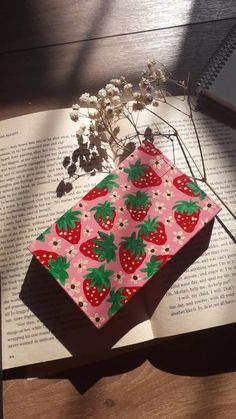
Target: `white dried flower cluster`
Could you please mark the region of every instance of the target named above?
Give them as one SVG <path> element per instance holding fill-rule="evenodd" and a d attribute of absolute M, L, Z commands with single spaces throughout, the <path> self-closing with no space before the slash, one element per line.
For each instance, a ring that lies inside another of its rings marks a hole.
<path fill-rule="evenodd" d="M 70 117 L 72 121 L 77 122 L 79 118 L 79 114 L 80 106 L 78 104 L 74 104 L 73 106 L 72 104 L 72 109 L 70 113 Z"/>
<path fill-rule="evenodd" d="M 103 140 L 105 140 L 104 133 L 106 133 L 110 136 L 117 134 L 119 130 L 117 126 L 117 123 L 123 114 L 124 108 L 124 96 L 126 98 L 128 91 L 131 95 L 132 89 L 132 84 L 127 82 L 123 76 L 118 79 L 113 79 L 103 88 L 99 90 L 97 96 L 90 96 L 90 94 L 86 92 L 80 96 L 79 101 L 81 106 L 88 108 L 88 116 L 90 120 L 90 124 L 88 128 L 89 132 Z M 70 114 L 71 119 L 76 122 L 79 120 L 79 116 L 80 106 L 78 105 L 73 105 Z M 79 129 L 77 132 L 77 137 L 82 135 L 86 131 Z M 132 99 L 132 94 L 129 98 Z"/>
<path fill-rule="evenodd" d="M 139 85 L 139 91 L 133 93 L 133 99 L 136 101 L 133 105 L 133 111 L 139 111 L 143 109 L 148 105 L 152 105 L 156 107 L 159 105 L 159 100 L 164 98 L 166 94 L 164 86 L 170 78 L 170 73 L 162 66 L 157 68 L 157 64 L 154 59 L 147 62 L 147 69 L 142 72 L 142 76 Z"/>
<path fill-rule="evenodd" d="M 170 75 L 163 66 L 157 66 L 156 60 L 148 60 L 147 67 L 143 72 L 138 85 L 138 89 L 134 90 L 132 84 L 126 81 L 125 77 L 111 79 L 109 83 L 103 88 L 99 90 L 96 96 L 86 92 L 79 97 L 79 104 L 73 105 L 70 114 L 71 119 L 76 122 L 79 120 L 80 105 L 84 107 L 88 107 L 88 115 L 90 122 L 88 129 L 88 135 L 92 135 L 102 140 L 109 138 L 115 137 L 119 131 L 118 123 L 120 119 L 128 118 L 128 100 L 133 101 L 132 110 L 135 112 L 144 110 L 148 105 L 158 106 L 160 101 L 163 97 L 165 90 L 163 86 L 170 78 Z M 80 127 L 77 132 L 77 136 L 81 136 L 85 133 L 86 129 Z"/>

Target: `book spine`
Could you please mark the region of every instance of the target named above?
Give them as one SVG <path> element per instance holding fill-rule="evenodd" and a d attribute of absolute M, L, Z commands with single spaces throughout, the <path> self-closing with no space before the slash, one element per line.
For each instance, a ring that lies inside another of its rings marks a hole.
<path fill-rule="evenodd" d="M 234 25 L 226 37 L 222 42 L 213 55 L 212 55 L 204 69 L 199 79 L 194 83 L 195 85 L 194 89 L 197 96 L 201 95 L 204 91 L 208 90 L 232 54 L 236 47 L 236 25 Z"/>

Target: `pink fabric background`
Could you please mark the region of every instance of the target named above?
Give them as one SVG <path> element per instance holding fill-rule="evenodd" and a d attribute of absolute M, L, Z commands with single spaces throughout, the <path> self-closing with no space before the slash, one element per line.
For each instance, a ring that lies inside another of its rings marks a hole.
<path fill-rule="evenodd" d="M 167 240 L 164 246 L 159 246 L 145 241 L 146 262 L 153 253 L 149 253 L 152 248 L 156 255 L 175 255 L 203 226 L 213 218 L 220 209 L 217 204 L 207 197 L 201 202 L 197 196 L 192 198 L 181 192 L 173 185 L 173 179 L 182 174 L 163 154 L 156 156 L 150 156 L 137 148 L 114 173 L 118 174 L 119 178 L 114 181 L 120 184 L 104 197 L 89 201 L 81 200 L 74 205 L 73 210 L 81 210 L 81 237 L 79 242 L 72 250 L 78 253 L 69 255 L 69 251 L 72 245 L 61 236 L 57 236 L 54 223 L 44 242 L 36 240 L 28 247 L 31 252 L 41 249 L 55 252 L 62 256 L 66 256 L 70 264 L 68 271 L 69 276 L 63 288 L 98 328 L 102 326 L 110 319 L 107 313 L 111 303 L 106 301 L 109 296 L 97 307 L 92 307 L 87 300 L 83 290 L 83 275 L 87 274 L 86 267 L 99 267 L 103 262 L 93 260 L 80 253 L 79 248 L 82 243 L 96 236 L 98 230 L 109 234 L 114 232 L 116 244 L 118 249 L 122 236 L 129 236 L 139 230 L 135 227 L 140 223 L 133 220 L 125 207 L 123 196 L 127 193 L 134 193 L 138 190 L 132 183 L 127 181 L 128 174 L 122 171 L 122 167 L 129 167 L 129 163 L 133 163 L 140 158 L 143 164 L 147 164 L 154 168 L 159 160 L 159 167 L 155 168 L 156 173 L 162 177 L 162 184 L 157 187 L 151 187 L 140 189 L 152 197 L 152 204 L 147 215 L 153 218 L 158 216 L 158 220 L 164 223 L 167 236 Z M 192 233 L 184 232 L 175 221 L 173 207 L 177 200 L 196 200 L 202 208 L 197 226 Z M 148 281 L 143 279 L 146 275 L 139 270 L 146 267 L 145 260 L 134 274 L 124 273 L 117 252 L 117 260 L 106 264 L 105 268 L 121 274 L 122 278 L 118 281 L 115 274 L 111 279 L 111 288 L 142 286 Z M 94 214 L 90 209 L 99 203 L 107 200 L 112 202 L 116 208 L 116 215 L 113 228 L 107 231 L 101 229 L 95 219 Z M 127 227 L 120 230 L 118 224 L 120 219 L 127 220 Z M 88 225 L 91 230 L 91 235 L 86 234 L 85 230 Z M 54 248 L 52 242 L 59 240 L 58 248 Z M 163 211 L 157 208 L 158 204 L 164 205 Z M 182 236 L 182 240 L 177 238 L 179 231 Z M 82 269 L 77 268 L 80 261 L 82 265 Z M 124 212 L 120 212 L 120 207 L 125 208 Z M 172 194 L 171 198 L 167 195 L 168 191 Z M 133 275 L 139 276 L 135 281 Z M 167 219 L 174 221 L 168 223 Z M 70 288 L 73 283 L 75 288 Z M 127 191 L 124 185 L 129 188 Z"/>

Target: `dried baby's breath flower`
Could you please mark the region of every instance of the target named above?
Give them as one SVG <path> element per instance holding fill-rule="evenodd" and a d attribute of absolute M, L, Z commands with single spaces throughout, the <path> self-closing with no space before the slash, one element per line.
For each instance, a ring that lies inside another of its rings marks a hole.
<path fill-rule="evenodd" d="M 112 104 L 116 106 L 116 105 L 120 105 L 121 101 L 121 100 L 120 96 L 117 95 L 113 97 L 112 100 Z"/>
<path fill-rule="evenodd" d="M 124 92 L 127 93 L 131 91 L 133 86 L 131 83 L 126 83 L 123 87 Z"/>
<path fill-rule="evenodd" d="M 143 96 L 143 100 L 146 105 L 148 105 L 152 104 L 153 98 L 151 94 L 148 93 Z"/>
<path fill-rule="evenodd" d="M 80 97 L 80 103 L 82 104 L 86 104 L 86 106 L 89 102 L 89 100 L 90 94 L 86 92 L 87 93 L 82 94 Z"/>
<path fill-rule="evenodd" d="M 119 116 L 122 112 L 123 114 L 123 108 L 122 104 L 120 105 L 115 107 L 114 110 L 115 114 Z"/>
<path fill-rule="evenodd" d="M 146 71 L 146 76 L 150 81 L 151 82 L 152 82 L 156 79 L 157 75 L 155 70 L 156 69 L 152 68 L 147 72 Z"/>
<path fill-rule="evenodd" d="M 119 79 L 114 79 L 110 80 L 110 83 L 117 87 L 120 87 L 121 85 L 121 80 Z"/>
<path fill-rule="evenodd" d="M 119 88 L 114 85 L 115 84 L 109 83 L 105 86 L 106 93 L 109 97 L 116 96 L 114 95 L 119 95 L 120 93 Z"/>
<path fill-rule="evenodd" d="M 113 116 L 113 108 L 111 106 L 107 106 L 105 110 L 106 114 L 109 119 Z"/>
<path fill-rule="evenodd" d="M 110 97 L 114 96 L 113 95 L 112 89 L 109 89 L 105 92 L 107 92 L 107 96 Z"/>
<path fill-rule="evenodd" d="M 139 100 L 141 100 L 142 96 L 143 95 L 139 92 L 134 92 L 133 94 L 133 98 L 138 101 Z"/>
<path fill-rule="evenodd" d="M 150 59 L 149 61 L 148 59 L 147 66 L 149 68 L 150 68 L 156 65 L 156 60 L 154 59 Z"/>
<path fill-rule="evenodd" d="M 135 102 L 137 103 L 134 103 L 132 107 L 133 111 L 139 111 L 143 110 L 145 106 L 144 104 L 140 102 Z"/>
<path fill-rule="evenodd" d="M 102 105 L 105 109 L 106 107 L 111 105 L 111 99 L 107 98 L 106 98 L 102 101 Z"/>
<path fill-rule="evenodd" d="M 119 95 L 120 93 L 120 91 L 118 87 L 114 86 L 113 91 L 113 95 L 116 96 L 114 95 Z"/>
<path fill-rule="evenodd" d="M 150 84 L 146 86 L 146 92 L 151 93 L 153 89 L 151 85 L 152 84 Z"/>
<path fill-rule="evenodd" d="M 99 90 L 98 93 L 98 97 L 103 98 L 105 98 L 107 94 L 105 89 L 103 88 Z"/>
<path fill-rule="evenodd" d="M 73 104 L 72 106 L 72 110 L 74 110 L 79 111 L 80 107 L 78 104 Z"/>
<path fill-rule="evenodd" d="M 89 104 L 92 106 L 97 106 L 98 100 L 96 96 L 91 96 L 89 99 Z"/>
<path fill-rule="evenodd" d="M 70 113 L 70 117 L 72 121 L 77 122 L 79 119 L 78 111 L 76 110 L 72 110 Z"/>
<path fill-rule="evenodd" d="M 155 99 L 152 101 L 152 105 L 155 107 L 158 107 L 159 105 L 159 103 L 157 99 Z"/>
<path fill-rule="evenodd" d="M 92 124 L 89 125 L 89 130 L 91 133 L 95 132 L 95 126 Z"/>
<path fill-rule="evenodd" d="M 95 126 L 98 133 L 100 133 L 106 131 L 106 127 L 103 123 L 99 121 L 95 121 Z"/>
<path fill-rule="evenodd" d="M 84 124 L 83 124 L 77 129 L 76 134 L 77 138 L 78 137 L 82 135 L 84 134 L 82 133 L 84 133 L 86 129 L 86 125 Z"/>
<path fill-rule="evenodd" d="M 105 90 L 107 91 L 113 89 L 114 86 L 115 88 L 114 84 L 110 83 L 108 83 L 107 85 L 106 83 Z"/>
<path fill-rule="evenodd" d="M 166 74 L 162 69 L 158 69 L 156 72 L 156 80 L 159 84 L 166 83 L 168 80 L 167 72 Z"/>
<path fill-rule="evenodd" d="M 92 111 L 94 112 L 89 111 L 88 115 L 90 119 L 97 119 L 99 116 L 99 112 L 96 110 Z"/>
<path fill-rule="evenodd" d="M 143 89 L 145 90 L 147 86 L 151 85 L 150 84 L 148 79 L 144 77 L 143 76 L 139 84 L 140 89 L 143 90 Z"/>

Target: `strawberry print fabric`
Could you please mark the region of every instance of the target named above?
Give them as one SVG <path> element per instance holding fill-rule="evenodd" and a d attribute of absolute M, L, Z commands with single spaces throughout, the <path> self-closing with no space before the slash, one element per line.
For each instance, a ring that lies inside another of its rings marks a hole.
<path fill-rule="evenodd" d="M 217 214 L 220 209 L 190 178 L 178 169 L 150 142 L 145 140 L 125 161 L 119 168 L 111 173 L 70 209 L 54 224 L 43 232 L 28 248 L 41 264 L 47 269 L 74 301 L 97 327 L 101 327 L 133 297 L 142 286 L 170 260 L 199 230 Z"/>

